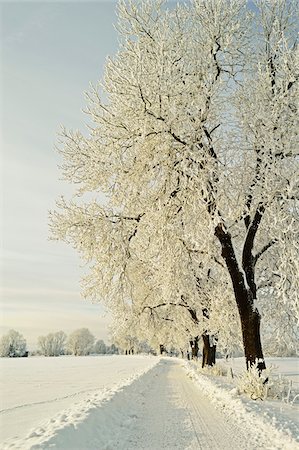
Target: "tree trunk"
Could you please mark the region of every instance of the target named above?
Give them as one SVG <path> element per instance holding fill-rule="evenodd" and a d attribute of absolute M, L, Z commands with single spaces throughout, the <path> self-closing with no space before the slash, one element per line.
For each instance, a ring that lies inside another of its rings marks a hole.
<path fill-rule="evenodd" d="M 246 361 L 246 365 L 247 369 L 256 363 L 260 372 L 266 368 L 263 355 L 261 342 L 260 335 L 260 315 L 257 309 L 253 310 L 251 309 L 248 311 L 242 311 L 240 315 L 241 321 L 243 340 L 244 349 Z"/>
<path fill-rule="evenodd" d="M 199 348 L 198 346 L 199 336 L 197 336 L 193 339 L 195 340 L 190 341 L 191 349 L 192 360 L 193 359 L 197 359 L 198 355 Z"/>
<path fill-rule="evenodd" d="M 215 229 L 215 235 L 218 239 L 222 248 L 222 254 L 229 272 L 234 291 L 236 303 L 238 308 L 241 321 L 244 351 L 246 360 L 246 365 L 247 369 L 256 363 L 260 371 L 266 368 L 262 350 L 260 335 L 260 315 L 254 304 L 256 297 L 256 288 L 254 280 L 254 259 L 252 255 L 253 237 L 249 243 L 250 229 L 248 232 L 244 246 L 242 263 L 244 272 L 239 267 L 234 250 L 230 233 L 225 228 L 221 222 Z M 245 283 L 244 273 L 247 278 Z"/>
<path fill-rule="evenodd" d="M 212 345 L 211 347 L 210 345 L 209 361 L 209 365 L 211 366 L 215 365 L 216 361 L 216 345 Z"/>
<path fill-rule="evenodd" d="M 202 364 L 202 368 L 206 366 L 212 366 L 215 364 L 216 352 L 216 345 L 211 345 L 210 338 L 211 337 L 207 334 L 203 334 L 202 336 L 203 342 L 203 347 Z"/>

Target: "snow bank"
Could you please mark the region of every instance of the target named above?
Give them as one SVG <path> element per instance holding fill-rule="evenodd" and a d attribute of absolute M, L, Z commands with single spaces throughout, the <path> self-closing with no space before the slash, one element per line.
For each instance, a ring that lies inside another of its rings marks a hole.
<path fill-rule="evenodd" d="M 277 368 L 277 376 L 281 375 L 286 378 L 290 380 L 294 383 L 298 383 L 299 388 L 299 357 L 265 357 L 267 367 L 273 367 Z M 238 358 L 221 359 L 217 359 L 217 363 L 232 367 L 234 373 L 238 374 L 245 370 L 246 365 L 245 357 L 236 357 Z"/>
<path fill-rule="evenodd" d="M 86 420 L 92 410 L 107 403 L 118 392 L 133 382 L 152 368 L 159 362 L 159 358 L 144 356 L 113 356 L 111 357 L 70 357 L 48 358 L 29 358 L 0 361 L 3 370 L 1 380 L 5 385 L 3 392 L 1 415 L 1 435 L 4 436 L 6 431 L 6 424 L 10 432 L 10 436 L 2 445 L 1 449 L 25 449 L 42 448 L 43 442 L 48 441 L 59 432 L 64 429 L 74 429 Z M 23 417 L 25 421 L 25 427 L 22 421 Z M 26 359 L 26 364 L 22 363 Z M 20 396 L 18 401 L 18 392 Z M 23 431 L 27 429 L 27 433 Z"/>
<path fill-rule="evenodd" d="M 292 450 L 299 449 L 299 427 L 297 418 L 299 410 L 297 406 L 284 405 L 280 402 L 279 406 L 274 401 L 255 401 L 248 399 L 244 396 L 238 396 L 237 391 L 232 383 L 227 377 L 212 377 L 199 373 L 199 366 L 191 362 L 185 362 L 185 369 L 188 375 L 208 398 L 216 408 L 221 410 L 231 421 L 242 427 L 250 433 L 255 430 L 257 438 L 257 448 L 270 449 Z M 292 407 L 291 415 L 288 413 Z"/>

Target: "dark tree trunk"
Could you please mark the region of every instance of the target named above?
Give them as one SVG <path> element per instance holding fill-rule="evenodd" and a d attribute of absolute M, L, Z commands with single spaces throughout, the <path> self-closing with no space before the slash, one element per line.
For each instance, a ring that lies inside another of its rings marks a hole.
<path fill-rule="evenodd" d="M 211 366 L 215 365 L 216 361 L 216 345 L 212 345 L 211 347 L 210 345 L 209 363 L 210 367 Z"/>
<path fill-rule="evenodd" d="M 215 364 L 216 354 L 216 345 L 211 345 L 210 338 L 209 334 L 208 336 L 206 333 L 202 335 L 203 343 L 202 367 L 202 368 L 206 366 L 212 366 Z"/>
<path fill-rule="evenodd" d="M 245 355 L 247 368 L 256 363 L 260 371 L 266 368 L 264 360 L 260 336 L 260 315 L 257 309 L 254 305 L 254 301 L 256 298 L 256 287 L 254 277 L 255 260 L 252 254 L 253 243 L 255 234 L 257 229 L 257 224 L 254 219 L 248 230 L 247 236 L 244 245 L 242 259 L 242 263 L 244 274 L 240 269 L 235 254 L 230 233 L 225 229 L 224 225 L 220 223 L 215 230 L 215 235 L 218 239 L 222 248 L 222 254 L 229 272 L 233 287 L 236 301 L 241 321 L 244 351 Z M 258 208 L 256 215 L 261 221 L 261 213 Z M 245 284 L 244 272 L 246 277 L 246 282 Z M 255 224 L 256 228 L 252 229 Z"/>
<path fill-rule="evenodd" d="M 202 368 L 203 368 L 208 365 L 209 355 L 210 346 L 209 343 L 209 335 L 205 334 L 202 335 L 203 342 L 203 346 L 202 361 Z"/>
<path fill-rule="evenodd" d="M 244 312 L 240 313 L 243 338 L 244 350 L 245 351 L 246 365 L 247 369 L 257 362 L 258 371 L 261 371 L 266 368 L 263 355 L 261 342 L 260 335 L 260 315 L 257 309 L 253 310 L 251 310 Z"/>
<path fill-rule="evenodd" d="M 195 339 L 190 341 L 191 351 L 191 355 L 192 359 L 197 359 L 198 355 L 199 348 L 198 344 L 199 340 L 199 336 L 197 336 L 194 338 Z"/>

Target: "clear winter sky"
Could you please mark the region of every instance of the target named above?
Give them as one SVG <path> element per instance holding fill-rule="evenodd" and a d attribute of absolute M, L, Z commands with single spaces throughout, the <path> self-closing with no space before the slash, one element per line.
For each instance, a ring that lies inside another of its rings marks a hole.
<path fill-rule="evenodd" d="M 80 261 L 75 251 L 66 244 L 48 241 L 48 210 L 55 208 L 55 200 L 62 194 L 69 198 L 71 191 L 69 184 L 58 180 L 61 175 L 57 166 L 62 162 L 54 149 L 60 125 L 83 130 L 86 119 L 82 111 L 85 106 L 84 91 L 88 90 L 89 81 L 95 82 L 102 76 L 105 58 L 118 50 L 117 34 L 114 29 L 116 4 L 113 0 L 99 1 L 63 2 L 25 1 L 0 3 L 1 17 L 0 31 L 1 49 L 1 266 L 1 307 L 0 336 L 12 327 L 24 334 L 29 346 L 34 346 L 39 335 L 62 329 L 68 333 L 79 327 L 87 327 L 99 338 L 108 339 L 107 330 L 109 319 L 100 305 L 93 305 L 80 297 Z"/>

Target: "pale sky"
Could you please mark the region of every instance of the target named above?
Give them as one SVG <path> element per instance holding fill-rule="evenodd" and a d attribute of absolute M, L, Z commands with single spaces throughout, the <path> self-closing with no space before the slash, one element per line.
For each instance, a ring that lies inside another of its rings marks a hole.
<path fill-rule="evenodd" d="M 87 119 L 81 110 L 85 107 L 84 91 L 88 90 L 89 82 L 94 82 L 101 78 L 106 57 L 117 52 L 117 34 L 113 27 L 116 20 L 115 11 L 116 3 L 112 1 L 83 2 L 0 2 L 1 14 L 0 34 L 1 48 L 1 267 L 1 309 L 0 336 L 11 327 L 21 332 L 27 340 L 29 348 L 34 347 L 38 336 L 63 329 L 67 334 L 77 328 L 88 327 L 97 338 L 108 340 L 107 329 L 109 319 L 100 305 L 93 305 L 80 297 L 80 276 L 83 272 L 76 252 L 65 244 L 48 240 L 48 210 L 55 208 L 55 200 L 61 195 L 70 196 L 71 188 L 66 182 L 59 181 L 60 173 L 58 167 L 61 161 L 54 148 L 60 125 L 83 130 Z"/>

